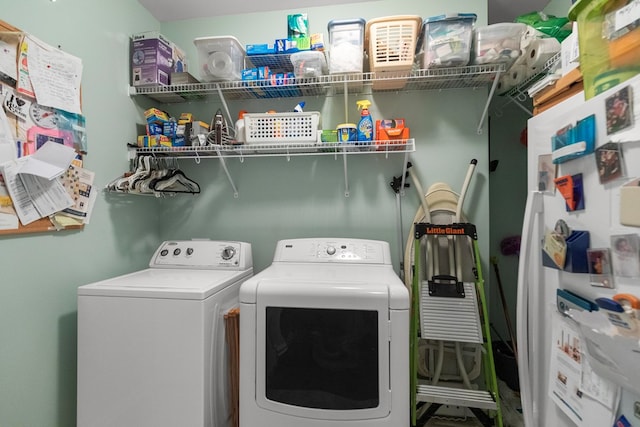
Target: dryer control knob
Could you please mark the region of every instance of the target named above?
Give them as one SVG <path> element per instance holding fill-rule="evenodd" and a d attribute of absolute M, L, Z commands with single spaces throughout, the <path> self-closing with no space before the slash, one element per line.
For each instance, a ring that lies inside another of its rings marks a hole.
<path fill-rule="evenodd" d="M 236 252 L 235 248 L 234 248 L 230 246 L 224 248 L 221 255 L 224 260 L 229 260 L 233 258 L 236 253 Z"/>
<path fill-rule="evenodd" d="M 193 254 L 194 250 L 194 249 L 190 247 L 186 249 L 186 252 L 187 256 L 191 256 Z"/>
<path fill-rule="evenodd" d="M 328 255 L 334 255 L 336 252 L 336 248 L 332 246 L 328 246 L 326 251 Z"/>

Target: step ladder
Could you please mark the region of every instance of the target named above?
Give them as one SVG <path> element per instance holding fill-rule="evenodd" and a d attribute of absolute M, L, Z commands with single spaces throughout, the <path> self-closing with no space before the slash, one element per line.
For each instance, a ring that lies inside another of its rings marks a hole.
<path fill-rule="evenodd" d="M 415 265 L 412 287 L 411 346 L 411 426 L 422 427 L 444 405 L 468 408 L 483 426 L 503 427 L 502 417 L 484 289 L 475 225 L 467 223 L 440 224 L 418 223 L 414 225 L 415 240 L 414 247 Z M 456 361 L 465 378 L 461 383 L 449 382 L 445 385 L 421 383 L 418 378 L 418 365 L 419 361 L 418 346 L 420 340 L 428 340 L 452 342 L 456 350 Z M 466 373 L 460 350 L 461 345 L 473 343 L 481 347 L 484 378 L 483 390 L 465 377 Z M 466 247 L 467 264 L 474 265 L 470 273 L 463 272 L 461 258 Z M 439 274 L 441 269 L 446 270 L 448 274 Z"/>

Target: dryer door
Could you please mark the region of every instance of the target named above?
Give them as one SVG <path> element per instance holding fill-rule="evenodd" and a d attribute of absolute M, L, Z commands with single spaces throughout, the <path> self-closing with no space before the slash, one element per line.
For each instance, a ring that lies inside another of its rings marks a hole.
<path fill-rule="evenodd" d="M 381 418 L 389 415 L 390 409 L 389 303 L 387 285 L 378 283 L 320 282 L 310 283 L 264 280 L 258 286 L 257 311 L 256 397 L 258 405 L 266 409 L 294 416 L 310 418 L 344 420 Z"/>

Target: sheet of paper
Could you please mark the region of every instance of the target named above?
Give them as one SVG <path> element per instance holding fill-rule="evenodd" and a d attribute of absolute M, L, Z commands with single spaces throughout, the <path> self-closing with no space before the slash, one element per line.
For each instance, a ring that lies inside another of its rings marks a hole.
<path fill-rule="evenodd" d="M 73 113 L 81 114 L 80 88 L 83 68 L 81 59 L 52 47 L 30 35 L 24 38 L 29 38 L 28 57 L 28 71 L 34 90 L 36 99 L 39 104 L 67 111 Z"/>
<path fill-rule="evenodd" d="M 27 158 L 23 157 L 18 159 L 3 163 L 2 166 L 2 171 L 8 191 L 20 221 L 23 225 L 27 225 L 35 221 L 40 218 L 39 214 L 33 202 L 30 198 L 21 180 L 18 175 L 18 171 Z"/>
<path fill-rule="evenodd" d="M 75 150 L 70 147 L 50 141 L 48 141 L 32 155 L 28 156 L 26 161 L 19 170 L 19 174 L 30 174 L 39 176 L 50 180 L 63 174 L 68 169 L 76 155 Z"/>
<path fill-rule="evenodd" d="M 30 40 L 24 36 L 19 46 L 18 61 L 18 77 L 16 87 L 17 92 L 28 96 L 35 99 L 35 95 L 30 77 L 28 62 L 28 55 Z"/>
<path fill-rule="evenodd" d="M 578 426 L 597 425 L 612 425 L 616 409 L 616 404 L 619 397 L 619 388 L 609 381 L 597 376 L 592 370 L 585 355 L 584 340 L 577 324 L 558 313 L 553 322 L 553 344 L 551 350 L 549 386 L 549 395 L 559 408 Z"/>
<path fill-rule="evenodd" d="M 71 217 L 79 219 L 84 219 L 88 217 L 91 199 L 91 192 L 95 192 L 93 184 L 95 173 L 83 168 L 71 165 L 62 177 L 62 183 L 69 194 L 74 203 L 73 205 L 62 212 Z"/>
<path fill-rule="evenodd" d="M 17 65 L 16 61 L 21 35 L 21 33 L 0 32 L 0 74 L 3 74 L 15 82 L 17 79 Z"/>
<path fill-rule="evenodd" d="M 60 179 L 56 178 L 51 180 L 35 175 L 19 173 L 18 175 L 35 207 L 40 217 L 45 217 L 73 206 L 73 201 L 62 184 Z"/>
<path fill-rule="evenodd" d="M 17 158 L 17 148 L 13 133 L 11 129 L 9 121 L 5 113 L 3 108 L 0 107 L 0 164 Z"/>
<path fill-rule="evenodd" d="M 19 222 L 17 214 L 13 206 L 13 203 L 9 194 L 3 178 L 2 174 L 0 174 L 0 230 L 6 230 L 17 229 Z"/>

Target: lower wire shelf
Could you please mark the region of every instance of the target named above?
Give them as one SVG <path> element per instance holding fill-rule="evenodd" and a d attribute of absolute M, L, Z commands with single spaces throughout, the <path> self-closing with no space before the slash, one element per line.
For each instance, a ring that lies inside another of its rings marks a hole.
<path fill-rule="evenodd" d="M 365 143 L 297 143 L 293 142 L 285 143 L 266 143 L 232 144 L 176 147 L 145 147 L 129 146 L 129 158 L 132 160 L 139 156 L 151 156 L 168 159 L 195 159 L 197 164 L 203 159 L 218 159 L 234 192 L 234 198 L 240 196 L 226 164 L 226 159 L 236 158 L 241 160 L 251 157 L 286 157 L 288 161 L 291 157 L 302 156 L 327 156 L 332 154 L 337 160 L 339 156 L 343 159 L 345 182 L 345 197 L 349 197 L 348 166 L 347 157 L 354 155 L 384 155 L 384 156 L 404 154 L 404 166 L 403 176 L 405 176 L 409 153 L 415 152 L 415 140 L 411 139 L 404 140 L 382 141 L 373 141 Z"/>
<path fill-rule="evenodd" d="M 174 147 L 130 147 L 132 158 L 141 155 L 150 155 L 167 158 L 190 158 L 194 159 L 216 157 L 238 158 L 245 157 L 292 156 L 308 156 L 345 154 L 349 155 L 368 154 L 395 154 L 415 151 L 415 143 L 413 139 L 406 140 L 382 141 L 373 141 L 365 143 L 312 143 L 308 142 L 231 144 L 196 146 Z"/>

